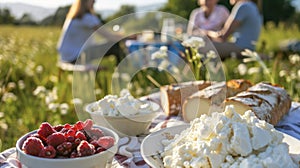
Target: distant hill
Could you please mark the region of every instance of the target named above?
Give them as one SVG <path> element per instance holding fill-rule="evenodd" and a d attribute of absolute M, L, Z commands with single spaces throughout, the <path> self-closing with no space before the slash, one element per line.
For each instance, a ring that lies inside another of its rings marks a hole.
<path fill-rule="evenodd" d="M 13 15 L 17 19 L 21 18 L 25 13 L 29 14 L 33 20 L 38 21 L 40 21 L 48 16 L 49 16 L 55 13 L 56 9 L 54 8 L 45 8 L 38 6 L 31 5 L 23 3 L 0 3 L 0 8 L 2 9 L 6 8 L 10 10 L 12 16 Z"/>
<path fill-rule="evenodd" d="M 155 11 L 161 8 L 166 4 L 164 3 L 158 3 L 154 4 L 141 6 L 136 6 L 136 12 L 142 12 L 151 11 Z M 96 12 L 101 14 L 102 18 L 104 18 L 104 19 L 112 15 L 116 12 L 118 11 L 116 10 L 112 10 L 109 9 L 105 10 L 96 10 Z M 137 16 L 141 17 L 144 15 L 141 14 Z"/>
<path fill-rule="evenodd" d="M 94 12 L 101 14 L 102 19 L 103 18 L 107 18 L 109 16 L 113 15 L 117 10 L 110 9 L 106 9 L 104 10 L 97 10 Z"/>
<path fill-rule="evenodd" d="M 165 5 L 165 3 L 156 3 L 156 4 L 141 6 L 137 6 L 136 8 L 136 12 L 152 11 L 158 10 L 159 9 Z M 97 13 L 100 13 L 103 18 L 107 18 L 109 16 L 113 15 L 117 10 L 110 9 L 107 9 L 103 10 L 96 10 Z"/>
<path fill-rule="evenodd" d="M 154 11 L 159 9 L 165 5 L 165 3 L 158 3 L 150 5 L 141 6 L 137 8 L 137 12 L 150 11 Z"/>

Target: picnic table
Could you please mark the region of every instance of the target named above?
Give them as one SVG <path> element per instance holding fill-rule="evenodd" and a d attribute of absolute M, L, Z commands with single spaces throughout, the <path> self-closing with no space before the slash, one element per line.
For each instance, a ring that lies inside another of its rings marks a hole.
<path fill-rule="evenodd" d="M 177 125 L 186 124 L 181 117 L 175 116 L 166 116 L 162 110 L 159 115 L 153 120 L 149 129 L 149 132 L 145 134 L 137 136 L 132 136 L 124 137 L 120 138 L 118 145 L 119 145 L 119 149 L 117 153 L 114 157 L 114 159 L 110 167 L 115 168 L 122 168 L 120 167 L 129 168 L 151 168 L 144 160 L 140 152 L 141 143 L 146 136 L 151 133 L 165 128 L 170 127 Z M 280 121 L 275 127 L 279 131 L 289 135 L 295 138 L 300 141 L 300 102 L 292 102 L 292 105 L 289 111 Z M 18 161 L 16 158 L 16 150 L 14 147 L 4 151 L 0 153 L 0 168 L 10 168 L 15 167 L 19 168 L 18 165 Z M 158 92 L 144 97 L 144 99 L 150 100 L 160 104 L 160 93 Z"/>

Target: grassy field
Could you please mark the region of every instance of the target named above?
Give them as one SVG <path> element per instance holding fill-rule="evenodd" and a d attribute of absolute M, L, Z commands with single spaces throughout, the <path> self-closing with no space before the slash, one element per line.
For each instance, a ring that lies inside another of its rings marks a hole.
<path fill-rule="evenodd" d="M 54 125 L 64 123 L 75 123 L 78 119 L 78 113 L 75 112 L 75 106 L 82 110 L 83 107 L 88 100 L 81 100 L 72 96 L 72 73 L 64 73 L 59 77 L 58 75 L 56 46 L 60 31 L 59 27 L 24 27 L 2 26 L 0 28 L 0 103 L 0 150 L 4 150 L 15 145 L 17 139 L 22 135 L 37 128 L 41 122 L 46 121 Z M 274 82 L 284 86 L 291 96 L 294 101 L 299 101 L 300 93 L 300 55 L 294 54 L 283 55 L 272 51 L 277 51 L 278 43 L 285 39 L 294 38 L 300 39 L 300 34 L 299 30 L 293 27 L 286 29 L 283 27 L 276 28 L 269 24 L 268 29 L 264 29 L 259 44 L 264 40 L 266 43 L 265 53 L 274 53 L 272 59 L 264 62 L 269 71 L 269 75 L 262 75 L 265 71 L 258 62 L 243 63 L 234 59 L 229 59 L 224 62 L 224 67 L 226 79 L 243 78 L 248 79 L 254 83 L 262 81 L 270 81 L 272 77 Z M 151 71 L 142 70 L 131 79 L 126 78 L 131 84 L 131 91 L 137 96 L 142 96 L 158 88 L 153 81 L 157 81 L 161 84 L 165 84 L 175 81 L 164 73 L 155 70 Z M 116 62 L 114 57 L 106 57 L 101 64 L 107 66 L 108 70 L 104 73 L 98 74 L 96 80 L 93 94 L 99 99 L 111 92 L 110 86 L 112 75 Z M 89 117 L 82 113 L 81 118 Z"/>

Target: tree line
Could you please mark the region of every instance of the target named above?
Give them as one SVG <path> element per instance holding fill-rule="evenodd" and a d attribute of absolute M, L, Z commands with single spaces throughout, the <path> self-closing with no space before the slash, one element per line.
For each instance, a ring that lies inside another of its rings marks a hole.
<path fill-rule="evenodd" d="M 262 0 L 258 5 L 260 9 L 261 13 L 263 17 L 264 23 L 273 22 L 277 25 L 281 22 L 288 23 L 296 23 L 300 28 L 300 12 L 297 12 L 294 6 L 292 6 L 292 0 Z M 64 7 L 59 7 L 54 14 L 46 18 L 39 22 L 36 22 L 31 19 L 30 14 L 24 14 L 21 18 L 17 19 L 12 15 L 9 9 L 0 9 L 0 24 L 6 24 L 25 25 L 23 24 L 32 25 L 45 25 L 43 26 L 54 25 L 61 26 L 63 23 L 70 6 L 66 6 Z M 181 1 L 183 0 L 169 0 L 159 11 L 167 12 L 178 15 L 184 18 L 188 19 L 190 14 L 192 10 L 198 7 L 197 0 Z M 106 18 L 102 18 L 100 14 L 98 14 L 99 18 L 105 22 L 107 22 L 114 19 L 127 14 L 134 13 L 136 10 L 135 6 L 129 5 L 122 5 L 120 9 L 110 16 Z M 219 0 L 219 4 L 226 6 L 230 11 L 233 7 L 229 4 L 229 0 Z"/>

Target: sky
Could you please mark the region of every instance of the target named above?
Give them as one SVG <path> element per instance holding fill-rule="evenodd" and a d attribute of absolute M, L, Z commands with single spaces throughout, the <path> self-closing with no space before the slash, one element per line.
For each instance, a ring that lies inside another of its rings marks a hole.
<path fill-rule="evenodd" d="M 111 9 L 118 10 L 121 5 L 126 4 L 140 6 L 153 4 L 158 3 L 164 3 L 168 1 L 169 0 L 149 0 L 151 1 L 145 0 L 96 0 L 95 8 L 96 10 L 107 9 Z M 60 6 L 64 6 L 72 4 L 73 1 L 74 3 L 74 0 L 0 0 L 0 3 L 5 3 L 9 2 L 10 3 L 17 2 L 26 3 L 28 4 L 51 8 L 57 8 Z M 300 11 L 300 0 L 292 0 L 293 4 L 296 6 L 298 11 Z"/>
<path fill-rule="evenodd" d="M 168 1 L 166 0 L 152 0 L 148 1 L 144 0 L 96 0 L 95 9 L 99 10 L 104 9 L 119 9 L 120 6 L 124 4 L 126 4 L 138 6 L 148 5 L 158 3 L 164 3 Z M 74 3 L 74 0 L 0 0 L 0 3 L 5 3 L 9 2 L 10 3 L 19 2 L 28 4 L 33 5 L 51 8 L 56 8 L 60 6 L 64 6 L 72 4 L 73 1 Z"/>
<path fill-rule="evenodd" d="M 292 3 L 295 7 L 296 5 L 297 10 L 300 11 L 300 0 L 293 0 Z"/>

